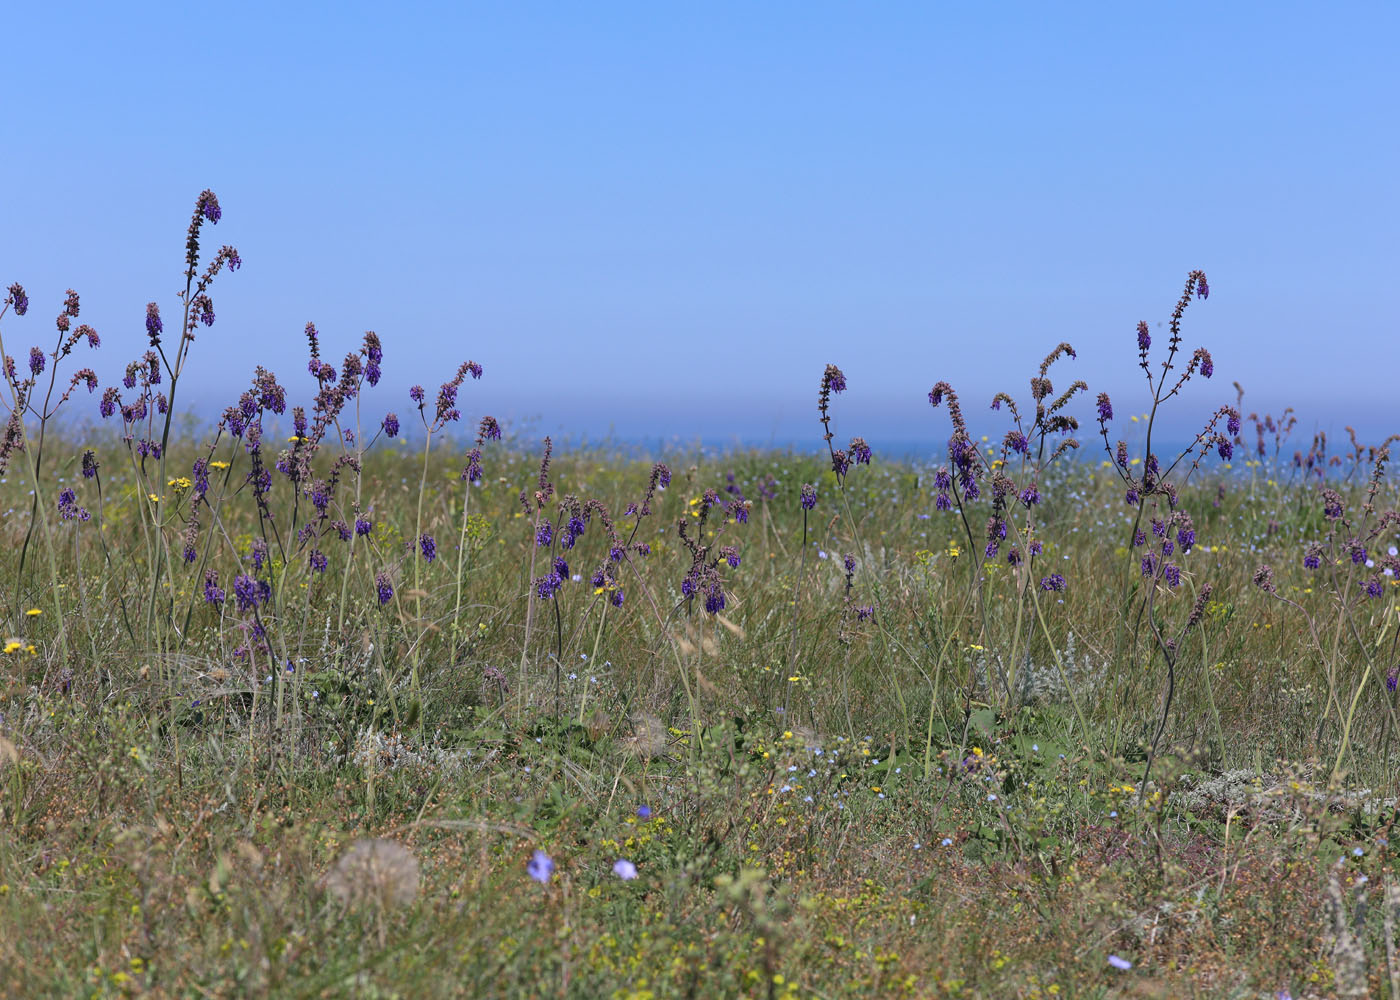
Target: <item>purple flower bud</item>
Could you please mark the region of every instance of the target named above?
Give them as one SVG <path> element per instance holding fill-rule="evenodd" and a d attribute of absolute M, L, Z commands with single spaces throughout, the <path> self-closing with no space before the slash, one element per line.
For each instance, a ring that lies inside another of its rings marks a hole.
<path fill-rule="evenodd" d="M 396 414 L 392 413 L 387 414 L 382 423 L 383 430 L 388 437 L 393 438 L 398 436 L 400 428 L 400 424 Z"/>

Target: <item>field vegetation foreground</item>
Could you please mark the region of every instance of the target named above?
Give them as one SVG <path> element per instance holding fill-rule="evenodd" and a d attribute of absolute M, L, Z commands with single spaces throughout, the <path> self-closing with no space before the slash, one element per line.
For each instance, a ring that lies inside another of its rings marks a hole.
<path fill-rule="evenodd" d="M 50 329 L 16 283 L 0 311 L 8 416 L 0 442 L 0 534 L 10 554 L 0 575 L 0 995 L 18 997 L 964 997 L 1400 997 L 1395 861 L 1400 520 L 1386 442 L 1327 442 L 1291 414 L 1255 414 L 1181 330 L 1188 307 L 1208 297 L 1206 275 L 1192 271 L 1157 343 L 1145 321 L 1121 349 L 1143 372 L 1138 398 L 1114 400 L 1073 379 L 1074 347 L 1061 343 L 995 400 L 960 400 L 945 372 L 930 373 L 928 438 L 948 443 L 934 462 L 897 461 L 839 424 L 847 380 L 836 364 L 813 372 L 812 440 L 824 453 L 552 451 L 471 410 L 474 359 L 400 400 L 375 389 L 393 349 L 373 333 L 339 346 L 307 324 L 307 368 L 286 381 L 259 367 L 213 429 L 188 430 L 178 384 L 214 322 L 213 286 L 242 265 L 237 249 L 204 247 L 223 210 L 207 190 L 198 197 L 187 235 L 184 290 L 165 312 L 153 301 L 123 379 L 104 387 L 83 357 L 102 342 L 71 291 Z M 1165 412 L 1202 430 L 1181 454 L 1156 445 Z"/>

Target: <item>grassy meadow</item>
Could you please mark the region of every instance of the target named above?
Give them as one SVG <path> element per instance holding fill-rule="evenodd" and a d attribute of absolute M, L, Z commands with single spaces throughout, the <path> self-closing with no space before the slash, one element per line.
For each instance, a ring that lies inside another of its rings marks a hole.
<path fill-rule="evenodd" d="M 526 443 L 472 409 L 473 361 L 407 400 L 374 393 L 392 344 L 332 344 L 308 325 L 308 368 L 284 381 L 260 368 L 214 429 L 180 432 L 178 381 L 214 318 L 209 286 L 240 262 L 233 247 L 201 255 L 200 241 L 223 213 L 205 191 L 189 225 L 186 292 L 167 317 L 149 307 L 146 344 L 103 346 L 136 356 L 122 382 L 104 387 L 77 366 L 99 340 L 71 295 L 52 334 L 16 284 L 0 314 L 10 415 L 0 447 L 5 649 L 0 666 L 0 995 L 19 997 L 1019 997 L 1400 997 L 1399 896 L 1390 841 L 1397 814 L 1397 489 L 1387 474 L 1388 442 L 1335 444 L 1300 432 L 1293 416 L 1256 414 L 1214 374 L 1209 352 L 1181 347 L 1182 314 L 1209 291 L 1193 271 L 1161 344 L 1139 327 L 1142 398 L 1117 402 L 1073 380 L 1074 349 L 1060 345 L 990 411 L 934 383 L 927 436 L 949 444 L 941 459 L 916 463 L 881 455 L 878 442 L 834 437 L 847 380 L 835 364 L 813 374 L 812 454 L 744 452 L 650 456 Z M 1156 453 L 1153 432 L 1190 399 L 1227 397 L 1183 455 Z M 963 407 L 1002 428 L 987 439 L 964 423 Z"/>

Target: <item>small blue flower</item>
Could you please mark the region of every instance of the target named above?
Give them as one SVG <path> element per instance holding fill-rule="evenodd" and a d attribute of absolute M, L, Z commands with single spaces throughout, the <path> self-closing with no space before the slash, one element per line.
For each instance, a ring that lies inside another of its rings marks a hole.
<path fill-rule="evenodd" d="M 548 883 L 555 869 L 555 864 L 548 854 L 541 850 L 536 848 L 531 859 L 527 864 L 527 871 L 530 877 L 541 883 Z"/>

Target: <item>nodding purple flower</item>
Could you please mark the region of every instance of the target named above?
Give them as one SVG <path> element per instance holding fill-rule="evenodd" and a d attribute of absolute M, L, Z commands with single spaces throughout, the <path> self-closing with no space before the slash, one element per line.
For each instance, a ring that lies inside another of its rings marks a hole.
<path fill-rule="evenodd" d="M 483 369 L 481 365 L 473 361 L 467 361 L 465 367 L 473 379 L 479 380 L 483 374 Z"/>
<path fill-rule="evenodd" d="M 624 602 L 624 593 L 621 588 L 617 588 L 609 592 L 608 599 L 611 604 L 615 607 L 621 607 Z"/>
<path fill-rule="evenodd" d="M 542 600 L 547 600 L 553 597 L 562 585 L 562 577 L 555 570 L 548 574 L 535 580 L 538 597 Z"/>
<path fill-rule="evenodd" d="M 1353 564 L 1359 565 L 1367 560 L 1367 551 L 1364 546 L 1353 540 L 1349 544 L 1350 557 Z"/>
<path fill-rule="evenodd" d="M 364 370 L 365 378 L 370 386 L 376 386 L 382 377 L 382 373 L 379 363 L 372 361 L 366 363 Z"/>
<path fill-rule="evenodd" d="M 934 485 L 937 490 L 942 491 L 946 491 L 950 489 L 952 485 L 952 478 L 946 466 L 940 466 L 934 476 Z"/>
<path fill-rule="evenodd" d="M 738 553 L 736 548 L 732 546 L 724 546 L 721 550 L 721 554 L 727 564 L 730 568 L 738 568 L 741 563 L 741 558 Z M 854 562 L 852 558 L 848 556 L 846 558 L 847 572 L 854 572 Z"/>
<path fill-rule="evenodd" d="M 1162 519 L 1153 517 L 1151 521 L 1151 530 L 1154 535 L 1160 538 L 1165 538 L 1167 531 L 1167 527 L 1165 523 Z"/>
<path fill-rule="evenodd" d="M 556 556 L 553 562 L 553 571 L 560 576 L 561 580 L 567 580 L 570 576 L 570 571 L 567 561 L 561 556 Z"/>
<path fill-rule="evenodd" d="M 1058 573 L 1054 573 L 1043 578 L 1040 582 L 1040 588 L 1044 591 L 1063 591 L 1066 587 L 1066 581 L 1064 576 Z"/>
<path fill-rule="evenodd" d="M 1135 533 L 1133 539 L 1133 547 L 1140 547 L 1146 543 L 1146 532 L 1139 528 Z"/>
<path fill-rule="evenodd" d="M 1378 577 L 1373 577 L 1366 582 L 1365 588 L 1367 595 L 1372 598 L 1380 598 L 1383 594 L 1383 585 L 1381 581 Z"/>
<path fill-rule="evenodd" d="M 27 313 L 29 301 L 23 287 L 18 283 L 13 283 L 8 290 L 9 293 L 8 300 L 13 306 L 14 312 L 16 316 L 23 316 Z"/>
<path fill-rule="evenodd" d="M 1038 540 L 1033 540 L 1028 547 L 1031 557 L 1039 556 L 1042 553 L 1043 549 L 1042 543 Z"/>
<path fill-rule="evenodd" d="M 552 543 L 553 537 L 553 527 L 549 519 L 546 518 L 541 520 L 536 530 L 535 540 L 538 547 L 547 547 Z"/>
<path fill-rule="evenodd" d="M 1238 435 L 1241 427 L 1241 419 L 1239 413 L 1232 410 L 1227 417 L 1227 432 L 1231 435 Z"/>
<path fill-rule="evenodd" d="M 387 604 L 392 600 L 394 592 L 390 579 L 386 573 L 380 572 L 376 577 L 376 583 L 378 603 L 382 606 Z"/>
<path fill-rule="evenodd" d="M 268 547 L 266 541 L 261 538 L 255 538 L 252 543 L 251 553 L 250 557 L 255 571 L 261 570 L 268 555 Z"/>
<path fill-rule="evenodd" d="M 198 304 L 200 310 L 199 315 L 199 321 L 207 327 L 211 327 L 215 321 L 215 315 L 211 299 L 206 295 L 200 297 Z"/>
<path fill-rule="evenodd" d="M 805 510 L 809 511 L 815 508 L 817 501 L 817 492 L 815 486 L 811 484 L 805 484 L 801 487 L 800 500 L 801 507 Z"/>
<path fill-rule="evenodd" d="M 969 500 L 976 500 L 980 495 L 980 488 L 975 479 L 966 479 L 964 482 L 964 495 Z"/>
<path fill-rule="evenodd" d="M 1006 557 L 1008 564 L 1014 567 L 1020 565 L 1023 560 L 1019 549 L 1013 545 L 1008 552 Z"/>
<path fill-rule="evenodd" d="M 217 224 L 221 218 L 222 213 L 216 196 L 212 191 L 207 189 L 199 196 L 198 210 L 210 223 Z"/>
<path fill-rule="evenodd" d="M 419 546 L 423 557 L 426 561 L 431 563 L 437 556 L 435 539 L 429 533 L 421 533 L 419 539 Z"/>
<path fill-rule="evenodd" d="M 619 563 L 624 560 L 625 554 L 623 548 L 616 546 L 612 546 L 609 551 L 609 562 Z"/>
<path fill-rule="evenodd" d="M 1149 577 L 1154 575 L 1157 567 L 1157 555 L 1153 552 L 1149 551 L 1141 558 L 1141 574 L 1145 577 Z"/>
<path fill-rule="evenodd" d="M 640 556 L 650 556 L 652 552 L 650 544 L 645 542 L 641 542 L 634 545 L 634 549 Z"/>
<path fill-rule="evenodd" d="M 1163 574 L 1170 587 L 1175 588 L 1180 585 L 1181 572 L 1178 566 L 1171 563 L 1166 563 L 1163 569 Z"/>
<path fill-rule="evenodd" d="M 1214 367 L 1212 358 L 1209 352 L 1204 348 L 1198 348 L 1196 352 L 1196 357 L 1199 361 L 1199 369 L 1202 376 L 1208 379 L 1213 375 Z"/>
<path fill-rule="evenodd" d="M 988 542 L 984 552 L 985 559 L 992 559 L 996 557 L 999 546 L 997 541 L 993 540 Z"/>
<path fill-rule="evenodd" d="M 31 347 L 29 357 L 29 368 L 32 375 L 36 377 L 42 373 L 45 369 L 46 357 L 43 351 L 37 347 Z"/>
<path fill-rule="evenodd" d="M 331 522 L 329 527 L 337 533 L 338 538 L 342 541 L 349 541 L 352 536 L 352 531 L 350 526 L 343 520 L 337 519 Z"/>
<path fill-rule="evenodd" d="M 669 487 L 671 480 L 671 472 L 668 466 L 661 464 L 657 464 L 653 470 L 656 472 L 658 489 L 664 490 Z"/>
<path fill-rule="evenodd" d="M 1174 542 L 1170 539 L 1166 539 L 1162 542 L 1161 549 L 1163 556 L 1169 556 L 1173 554 L 1174 550 Z"/>
<path fill-rule="evenodd" d="M 83 454 L 81 467 L 83 477 L 89 479 L 94 478 L 97 474 L 99 470 L 99 464 L 96 459 L 95 454 L 92 450 L 88 450 Z"/>
<path fill-rule="evenodd" d="M 929 391 L 928 396 L 929 401 L 932 406 L 936 407 L 940 405 L 942 401 L 945 387 L 943 383 L 938 383 Z"/>
<path fill-rule="evenodd" d="M 425 395 L 422 385 L 415 385 L 410 388 L 409 393 L 412 400 L 421 407 L 424 401 Z"/>
<path fill-rule="evenodd" d="M 872 457 L 872 452 L 869 446 L 862 437 L 856 437 L 852 439 L 849 450 L 850 458 L 857 464 L 870 464 Z"/>
<path fill-rule="evenodd" d="M 211 569 L 206 571 L 204 587 L 204 599 L 206 603 L 217 605 L 222 604 L 226 597 L 225 591 L 218 586 L 218 574 L 216 570 Z"/>
<path fill-rule="evenodd" d="M 1018 498 L 1022 504 L 1029 508 L 1037 504 L 1041 501 L 1041 496 L 1036 485 L 1033 483 L 1020 492 Z"/>
<path fill-rule="evenodd" d="M 1209 287 L 1205 275 L 1201 274 L 1197 279 L 1196 286 L 1196 294 L 1198 298 L 1203 300 L 1208 298 L 1209 292 Z"/>
<path fill-rule="evenodd" d="M 856 564 L 854 557 L 848 554 L 843 557 L 843 564 L 847 575 L 855 574 Z"/>
<path fill-rule="evenodd" d="M 592 575 L 590 579 L 592 587 L 599 588 L 606 586 L 607 582 L 607 578 L 603 569 L 599 567 Z"/>
<path fill-rule="evenodd" d="M 186 564 L 191 564 L 197 559 L 197 551 L 194 544 L 186 543 L 183 549 L 182 555 L 183 559 Z"/>
<path fill-rule="evenodd" d="M 374 526 L 373 522 L 363 515 L 356 516 L 354 528 L 355 533 L 361 537 L 368 536 L 372 531 Z"/>
<path fill-rule="evenodd" d="M 682 596 L 688 598 L 694 595 L 697 589 L 696 579 L 693 574 L 688 574 L 683 580 L 681 586 L 681 590 Z"/>
<path fill-rule="evenodd" d="M 1396 690 L 1399 683 L 1400 685 L 1400 666 L 1392 666 L 1388 672 L 1385 679 L 1385 685 L 1388 692 L 1393 694 Z"/>
<path fill-rule="evenodd" d="M 319 550 L 314 549 L 310 552 L 309 559 L 309 563 L 311 570 L 322 575 L 327 570 L 328 564 L 327 556 Z"/>
<path fill-rule="evenodd" d="M 1137 488 L 1129 487 L 1125 494 L 1125 503 L 1130 506 L 1136 506 L 1140 501 L 1140 496 Z"/>
<path fill-rule="evenodd" d="M 861 607 L 856 607 L 856 613 L 857 621 L 866 621 L 873 617 L 874 611 L 873 604 Z"/>
<path fill-rule="evenodd" d="M 952 503 L 949 495 L 945 492 L 940 492 L 936 495 L 935 502 L 935 509 L 941 511 L 947 511 L 952 509 Z"/>
<path fill-rule="evenodd" d="M 386 415 L 382 423 L 382 427 L 384 432 L 388 437 L 393 438 L 398 436 L 400 428 L 400 424 L 396 414 L 391 412 Z"/>
<path fill-rule="evenodd" d="M 500 426 L 495 417 L 489 416 L 484 416 L 481 420 L 479 426 L 479 438 L 483 443 L 488 440 L 500 440 L 502 436 L 502 431 Z"/>
<path fill-rule="evenodd" d="M 1025 435 L 1021 431 L 1013 430 L 1006 435 L 1005 442 L 1011 451 L 1025 455 L 1028 451 L 1029 447 L 1029 443 Z"/>
<path fill-rule="evenodd" d="M 825 369 L 822 381 L 822 389 L 834 393 L 844 392 L 847 386 L 845 377 L 838 367 L 832 364 L 828 364 Z"/>
<path fill-rule="evenodd" d="M 1325 489 L 1322 493 L 1325 517 L 1329 520 L 1339 520 L 1343 515 L 1344 511 L 1341 497 L 1335 490 Z"/>
<path fill-rule="evenodd" d="M 1194 546 L 1196 539 L 1196 534 L 1194 528 L 1189 526 L 1178 529 L 1177 538 L 1177 542 L 1181 545 L 1183 552 L 1188 552 Z"/>
<path fill-rule="evenodd" d="M 1146 322 L 1139 322 L 1137 329 L 1137 341 L 1140 354 L 1145 356 L 1150 348 L 1151 341 L 1150 333 Z"/>
<path fill-rule="evenodd" d="M 713 614 L 717 614 L 725 608 L 726 604 L 725 595 L 723 590 L 719 585 L 714 585 L 706 592 L 705 609 L 707 613 Z"/>
<path fill-rule="evenodd" d="M 1306 569 L 1315 570 L 1319 568 L 1321 564 L 1321 560 L 1322 550 L 1320 545 L 1314 543 L 1308 547 L 1304 555 L 1303 564 Z"/>
<path fill-rule="evenodd" d="M 1221 458 L 1228 461 L 1233 457 L 1233 443 L 1226 437 L 1222 435 L 1217 438 L 1217 450 Z"/>
<path fill-rule="evenodd" d="M 1117 464 L 1122 468 L 1127 469 L 1129 464 L 1126 443 L 1121 440 L 1117 444 L 1115 458 Z"/>
<path fill-rule="evenodd" d="M 1107 422 L 1113 418 L 1113 411 L 1109 395 L 1105 392 L 1099 392 L 1097 399 L 1097 408 L 1098 418 L 1101 423 Z"/>

